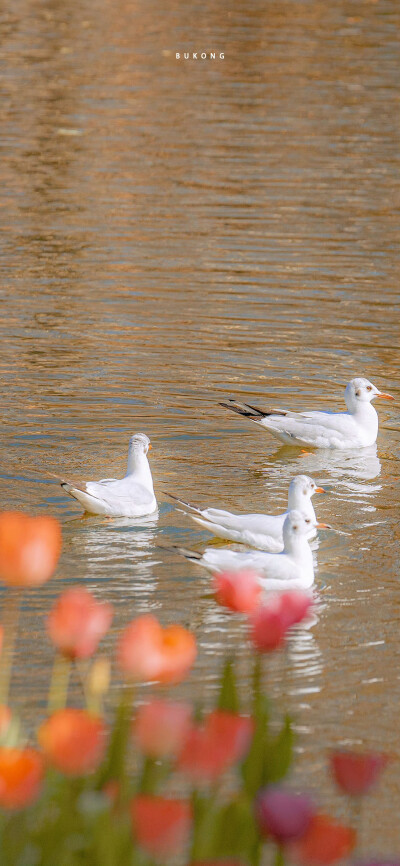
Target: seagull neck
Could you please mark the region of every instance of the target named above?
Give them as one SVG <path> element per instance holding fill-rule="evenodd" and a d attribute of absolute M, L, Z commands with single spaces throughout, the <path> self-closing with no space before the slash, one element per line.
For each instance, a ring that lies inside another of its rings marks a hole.
<path fill-rule="evenodd" d="M 298 561 L 312 557 L 310 546 L 305 536 L 293 537 L 295 536 L 290 536 L 284 539 L 284 553 L 288 554 Z"/>
<path fill-rule="evenodd" d="M 153 491 L 153 482 L 149 463 L 147 457 L 144 452 L 138 453 L 132 449 L 132 451 L 130 450 L 128 455 L 127 476 L 134 476 L 136 481 L 140 483 L 149 490 Z"/>
<path fill-rule="evenodd" d="M 315 523 L 316 521 L 316 517 L 314 509 L 312 502 L 311 497 L 307 497 L 302 494 L 302 499 L 300 502 L 293 494 L 292 496 L 289 491 L 288 504 L 288 512 L 292 510 L 297 510 L 301 512 L 304 516 L 310 519 Z"/>

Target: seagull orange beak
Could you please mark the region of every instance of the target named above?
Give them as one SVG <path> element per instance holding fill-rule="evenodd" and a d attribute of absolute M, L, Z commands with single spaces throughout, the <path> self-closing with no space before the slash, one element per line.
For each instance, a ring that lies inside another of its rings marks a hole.
<path fill-rule="evenodd" d="M 324 493 L 326 492 L 325 488 L 321 487 L 316 487 L 315 492 L 318 493 Z"/>
<path fill-rule="evenodd" d="M 150 442 L 148 446 L 148 451 L 152 450 L 152 445 Z"/>
<path fill-rule="evenodd" d="M 316 528 L 325 529 L 332 529 L 332 526 L 326 523 L 320 522 L 314 525 L 316 525 Z"/>
<path fill-rule="evenodd" d="M 375 395 L 375 397 L 388 400 L 394 400 L 395 398 L 391 395 L 387 393 L 379 393 Z"/>

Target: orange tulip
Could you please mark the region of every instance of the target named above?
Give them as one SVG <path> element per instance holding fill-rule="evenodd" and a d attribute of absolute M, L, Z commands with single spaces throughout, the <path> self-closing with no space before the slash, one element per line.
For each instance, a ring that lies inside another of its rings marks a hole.
<path fill-rule="evenodd" d="M 49 763 L 64 774 L 71 776 L 79 776 L 95 771 L 101 762 L 105 751 L 106 743 L 106 733 L 104 724 L 102 719 L 83 710 L 70 708 L 66 708 L 56 712 L 39 727 L 38 738 L 44 754 Z"/>
<path fill-rule="evenodd" d="M 181 702 L 171 702 L 164 700 L 152 700 L 151 702 L 140 707 L 133 726 L 133 730 L 141 750 L 144 754 L 155 759 L 168 758 L 176 755 L 189 731 L 191 722 L 192 708 L 190 704 Z"/>
<path fill-rule="evenodd" d="M 35 587 L 44 584 L 52 575 L 57 565 L 61 549 L 62 538 L 60 525 L 58 521 L 52 517 L 46 516 L 32 517 L 19 512 L 2 512 L 0 516 L 0 578 L 10 586 L 27 587 Z"/>
<path fill-rule="evenodd" d="M 82 587 L 77 587 L 65 591 L 58 599 L 47 620 L 47 626 L 49 634 L 54 644 L 60 652 L 72 659 L 90 657 L 96 650 L 100 641 L 108 630 L 112 620 L 113 611 L 111 605 L 104 603 L 99 603 L 88 590 Z"/>
<path fill-rule="evenodd" d="M 43 762 L 40 754 L 33 749 L 28 748 L 24 749 L 0 747 L 0 807 L 7 809 L 20 809 L 32 803 L 39 796 L 43 774 Z"/>
<path fill-rule="evenodd" d="M 190 804 L 182 800 L 168 799 L 159 796 L 140 795 L 131 800 L 131 812 L 134 835 L 141 847 L 152 857 L 159 859 L 178 854 L 185 846 L 188 840 L 192 822 L 192 814 Z"/>
<path fill-rule="evenodd" d="M 362 753 L 347 751 L 336 751 L 331 754 L 331 767 L 336 782 L 343 792 L 351 796 L 359 796 L 368 792 L 377 782 L 382 772 L 388 763 L 389 758 L 386 754 L 372 752 Z"/>
<path fill-rule="evenodd" d="M 6 733 L 11 721 L 12 715 L 11 709 L 7 706 L 3 704 L 2 706 L 0 703 L 0 737 Z"/>
<path fill-rule="evenodd" d="M 131 622 L 121 636 L 117 649 L 117 658 L 120 668 L 127 677 L 134 681 L 158 681 L 164 683 L 175 683 L 180 681 L 185 677 L 195 661 L 197 652 L 195 638 L 190 632 L 178 625 L 173 625 L 163 629 L 157 619 L 151 615 L 144 615 Z"/>
<path fill-rule="evenodd" d="M 295 855 L 304 866 L 327 866 L 349 855 L 356 845 L 356 832 L 351 828 L 337 823 L 325 814 L 314 815 L 304 836 L 293 847 Z"/>
<path fill-rule="evenodd" d="M 249 748 L 254 728 L 253 720 L 233 713 L 218 710 L 209 714 L 202 725 L 193 725 L 184 743 L 178 758 L 178 768 L 186 773 L 194 783 L 210 783 L 214 781 L 232 766 L 243 758 Z"/>

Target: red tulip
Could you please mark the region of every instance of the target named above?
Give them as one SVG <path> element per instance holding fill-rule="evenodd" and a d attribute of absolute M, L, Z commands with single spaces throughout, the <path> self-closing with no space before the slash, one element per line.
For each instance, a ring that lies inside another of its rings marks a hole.
<path fill-rule="evenodd" d="M 294 848 L 296 858 L 305 866 L 327 866 L 347 856 L 354 849 L 356 842 L 356 832 L 351 828 L 337 823 L 327 815 L 314 815 L 305 834 Z"/>
<path fill-rule="evenodd" d="M 312 597 L 307 593 L 300 590 L 288 590 L 290 591 L 280 593 L 280 600 L 283 620 L 288 628 L 301 622 L 305 617 L 310 609 L 313 605 Z"/>
<path fill-rule="evenodd" d="M 210 783 L 214 781 L 227 770 L 244 757 L 249 748 L 254 728 L 252 719 L 227 712 L 218 710 L 209 714 L 202 724 L 193 726 L 186 739 L 178 758 L 178 768 L 186 773 L 195 784 Z"/>
<path fill-rule="evenodd" d="M 111 605 L 104 603 L 99 603 L 88 590 L 82 587 L 77 587 L 65 591 L 57 600 L 47 620 L 47 626 L 49 634 L 54 644 L 60 652 L 72 659 L 90 657 L 96 650 L 100 641 L 106 633 L 111 623 L 113 614 Z"/>
<path fill-rule="evenodd" d="M 131 802 L 131 812 L 134 836 L 141 847 L 152 857 L 159 859 L 176 855 L 184 849 L 189 837 L 192 821 L 191 805 L 183 800 L 167 799 L 162 797 L 146 795 L 138 795 Z"/>
<path fill-rule="evenodd" d="M 31 804 L 39 796 L 43 775 L 43 762 L 40 754 L 33 749 L 27 748 L 23 749 L 0 747 L 0 807 L 7 809 L 19 809 Z"/>
<path fill-rule="evenodd" d="M 311 799 L 308 795 L 297 793 L 276 785 L 270 785 L 259 792 L 256 802 L 256 818 L 262 836 L 272 838 L 281 845 L 289 843 L 302 837 L 308 828 L 314 813 L 314 807 Z"/>
<path fill-rule="evenodd" d="M 192 713 L 192 706 L 187 703 L 170 702 L 159 699 L 139 707 L 133 727 L 133 731 L 136 736 L 141 751 L 146 755 L 155 759 L 169 758 L 176 755 L 189 731 Z"/>
<path fill-rule="evenodd" d="M 163 629 L 157 619 L 151 615 L 144 615 L 131 622 L 121 636 L 117 650 L 117 660 L 122 671 L 133 681 L 158 681 L 164 683 L 175 683 L 180 681 L 185 677 L 195 661 L 197 652 L 195 638 L 190 632 L 178 625 L 173 625 Z"/>
<path fill-rule="evenodd" d="M 10 586 L 33 587 L 40 586 L 51 577 L 57 565 L 61 549 L 61 530 L 59 522 L 52 517 L 46 516 L 32 517 L 19 512 L 3 512 L 0 516 L 0 578 Z"/>
<path fill-rule="evenodd" d="M 272 596 L 264 604 L 253 612 L 250 617 L 250 636 L 254 646 L 257 651 L 262 653 L 269 652 L 282 647 L 285 642 L 287 627 L 282 612 L 281 602 L 278 596 Z"/>
<path fill-rule="evenodd" d="M 49 763 L 64 774 L 72 776 L 79 776 L 95 771 L 101 762 L 105 751 L 106 743 L 106 733 L 102 719 L 87 712 L 79 709 L 68 708 L 57 711 L 40 726 L 38 736 L 43 752 Z"/>
<path fill-rule="evenodd" d="M 255 609 L 259 603 L 262 591 L 257 574 L 254 571 L 248 570 L 216 573 L 213 577 L 213 586 L 216 599 L 218 603 L 236 612 L 249 613 Z"/>
<path fill-rule="evenodd" d="M 346 751 L 336 751 L 331 754 L 331 767 L 336 782 L 343 792 L 352 796 L 359 796 L 368 792 L 377 782 L 381 773 L 386 766 L 389 760 L 388 756 L 382 753 L 373 753 L 375 752 L 362 753 Z"/>
<path fill-rule="evenodd" d="M 4 735 L 8 729 L 11 721 L 12 715 L 11 709 L 8 706 L 0 704 L 0 737 Z"/>

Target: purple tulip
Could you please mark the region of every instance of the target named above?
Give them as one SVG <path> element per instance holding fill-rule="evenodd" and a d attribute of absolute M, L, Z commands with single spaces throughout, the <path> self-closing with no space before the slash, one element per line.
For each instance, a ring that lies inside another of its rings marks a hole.
<path fill-rule="evenodd" d="M 257 821 L 262 835 L 271 837 L 281 845 L 301 838 L 306 831 L 315 812 L 314 804 L 307 794 L 300 794 L 278 786 L 271 785 L 261 790 L 257 797 L 255 808 Z"/>

